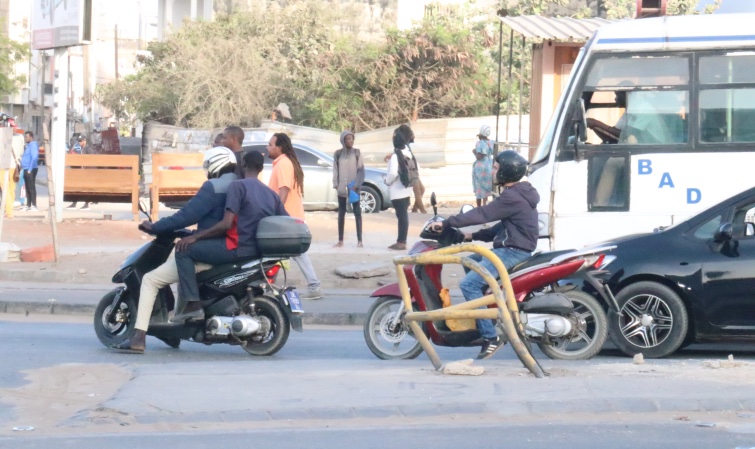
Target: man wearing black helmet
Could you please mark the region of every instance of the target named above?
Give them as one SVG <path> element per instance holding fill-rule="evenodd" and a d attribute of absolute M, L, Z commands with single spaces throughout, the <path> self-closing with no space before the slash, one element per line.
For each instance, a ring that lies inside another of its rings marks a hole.
<path fill-rule="evenodd" d="M 507 270 L 528 258 L 536 247 L 538 236 L 538 216 L 536 207 L 539 201 L 539 195 L 532 185 L 526 181 L 520 181 L 527 171 L 527 161 L 515 151 L 505 150 L 497 156 L 494 168 L 495 172 L 495 181 L 501 188 L 501 194 L 492 202 L 463 214 L 453 216 L 442 222 L 442 228 L 452 227 L 457 228 L 499 221 L 495 226 L 466 235 L 466 240 L 493 241 L 493 251 L 503 263 Z M 504 344 L 491 320 L 477 320 L 477 326 L 483 338 L 482 347 L 477 359 L 488 359 Z M 482 297 L 489 284 L 476 272 L 467 270 L 467 274 L 460 283 L 460 288 L 467 301 Z M 498 278 L 498 274 L 491 262 L 476 254 L 470 257 Z"/>

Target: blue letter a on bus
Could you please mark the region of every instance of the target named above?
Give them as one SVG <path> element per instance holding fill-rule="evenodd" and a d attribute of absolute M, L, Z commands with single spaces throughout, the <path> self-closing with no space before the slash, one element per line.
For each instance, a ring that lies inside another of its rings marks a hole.
<path fill-rule="evenodd" d="M 695 188 L 688 188 L 687 191 L 687 203 L 690 204 L 696 204 L 700 202 L 701 198 L 701 192 L 699 189 Z"/>
<path fill-rule="evenodd" d="M 659 188 L 663 188 L 664 186 L 668 186 L 672 188 L 674 188 L 675 187 L 671 177 L 669 173 L 665 172 L 662 176 L 660 184 L 659 183 Z"/>

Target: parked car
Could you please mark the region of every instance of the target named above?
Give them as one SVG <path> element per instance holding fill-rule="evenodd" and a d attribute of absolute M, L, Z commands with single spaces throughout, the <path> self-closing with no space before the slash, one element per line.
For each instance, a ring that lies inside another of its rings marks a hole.
<path fill-rule="evenodd" d="M 755 340 L 755 187 L 736 195 L 672 227 L 656 229 L 653 233 L 620 237 L 597 245 L 616 245 L 616 249 L 609 253 L 602 264 L 608 284 L 614 293 L 621 313 L 609 315 L 609 335 L 619 349 L 630 356 L 641 353 L 647 358 L 664 357 L 691 343 L 736 340 Z"/>
<path fill-rule="evenodd" d="M 294 150 L 301 165 L 304 173 L 304 206 L 306 210 L 334 210 L 338 208 L 337 192 L 332 186 L 333 157 L 324 153 L 306 146 L 294 143 Z M 386 171 L 372 168 L 365 168 L 365 179 L 361 191 L 361 206 L 363 213 L 376 213 L 388 208 L 390 204 L 388 189 L 383 180 Z M 242 146 L 244 151 L 257 150 L 266 156 L 266 163 L 263 172 L 263 182 L 268 182 L 272 169 L 272 162 L 267 156 L 267 142 L 246 143 Z"/>

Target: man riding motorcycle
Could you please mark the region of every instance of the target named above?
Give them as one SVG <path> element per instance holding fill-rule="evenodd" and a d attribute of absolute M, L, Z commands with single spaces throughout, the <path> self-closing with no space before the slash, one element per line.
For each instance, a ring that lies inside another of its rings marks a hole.
<path fill-rule="evenodd" d="M 208 229 L 222 220 L 224 213 L 227 191 L 231 182 L 237 179 L 236 172 L 236 155 L 227 147 L 215 147 L 205 152 L 203 166 L 208 179 L 190 201 L 175 214 L 152 223 L 145 221 L 139 225 L 140 230 L 153 234 L 160 234 L 197 224 L 197 231 Z M 178 281 L 179 277 L 175 260 L 175 251 L 173 251 L 164 264 L 144 276 L 141 285 L 137 315 L 134 334 L 127 340 L 112 348 L 121 352 L 142 354 L 145 349 L 146 334 L 154 305 L 160 289 Z M 212 266 L 199 263 L 195 265 L 196 272 L 207 270 Z M 183 307 L 176 302 L 175 312 L 179 314 Z"/>
<path fill-rule="evenodd" d="M 433 229 L 438 231 L 500 221 L 494 226 L 466 236 L 466 240 L 493 241 L 493 251 L 508 270 L 531 256 L 537 245 L 538 233 L 537 205 L 540 199 L 538 193 L 531 184 L 525 181 L 520 181 L 527 171 L 527 160 L 513 150 L 507 150 L 497 154 L 495 182 L 502 189 L 498 198 L 484 206 L 476 208 L 468 212 L 451 217 L 440 223 L 433 225 Z M 484 339 L 478 359 L 486 359 L 492 356 L 504 343 L 498 335 L 491 320 L 477 320 L 477 326 Z M 464 269 L 468 272 L 461 282 L 460 287 L 466 301 L 482 297 L 488 287 L 487 283 L 478 273 Z M 496 277 L 500 277 L 491 262 L 476 254 L 469 256 Z"/>

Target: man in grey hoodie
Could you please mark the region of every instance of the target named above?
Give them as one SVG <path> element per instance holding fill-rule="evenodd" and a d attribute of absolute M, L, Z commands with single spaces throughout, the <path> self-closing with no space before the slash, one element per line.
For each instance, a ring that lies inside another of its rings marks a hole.
<path fill-rule="evenodd" d="M 457 228 L 499 221 L 495 226 L 466 235 L 466 240 L 493 241 L 493 252 L 503 263 L 507 270 L 530 257 L 536 246 L 539 233 L 537 207 L 540 198 L 538 193 L 530 183 L 519 180 L 526 174 L 527 160 L 514 151 L 507 150 L 500 153 L 496 158 L 497 171 L 494 179 L 502 188 L 501 194 L 492 202 L 466 213 L 453 216 L 442 222 L 442 229 L 452 227 Z M 491 320 L 477 320 L 477 326 L 483 338 L 482 347 L 477 359 L 487 359 L 504 344 L 497 334 Z M 482 297 L 488 288 L 487 282 L 476 272 L 467 270 L 467 274 L 460 283 L 460 288 L 467 301 Z M 491 273 L 500 278 L 493 264 L 478 254 L 469 257 L 478 262 Z"/>
<path fill-rule="evenodd" d="M 337 190 L 339 206 L 338 215 L 338 243 L 334 246 L 343 247 L 345 218 L 347 201 L 352 204 L 353 211 L 355 218 L 358 242 L 358 247 L 362 247 L 362 227 L 361 206 L 359 198 L 359 193 L 365 177 L 365 172 L 360 150 L 353 147 L 354 141 L 354 134 L 347 130 L 341 133 L 340 138 L 342 148 L 336 151 L 334 155 L 333 180 L 333 188 Z M 356 197 L 356 201 L 351 201 L 349 198 L 352 191 Z"/>

